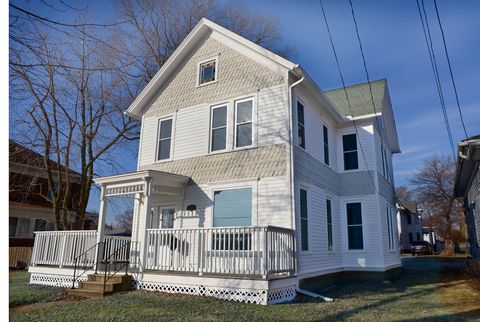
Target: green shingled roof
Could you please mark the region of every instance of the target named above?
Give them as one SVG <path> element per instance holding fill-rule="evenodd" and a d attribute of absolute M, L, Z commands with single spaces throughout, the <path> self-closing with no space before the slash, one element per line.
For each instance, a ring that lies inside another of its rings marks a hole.
<path fill-rule="evenodd" d="M 373 114 L 374 110 L 370 93 L 368 83 L 362 83 L 357 85 L 347 86 L 346 89 L 354 116 Z M 341 114 L 345 116 L 352 116 L 343 87 L 336 89 L 324 91 L 323 92 L 335 105 Z M 386 82 L 385 78 L 380 80 L 372 81 L 370 82 L 374 99 L 376 112 L 381 113 L 385 95 Z"/>

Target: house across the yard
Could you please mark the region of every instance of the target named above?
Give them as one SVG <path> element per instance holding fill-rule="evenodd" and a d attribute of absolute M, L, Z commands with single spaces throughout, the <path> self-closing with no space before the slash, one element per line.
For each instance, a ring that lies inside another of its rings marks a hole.
<path fill-rule="evenodd" d="M 400 247 L 401 251 L 405 252 L 409 251 L 411 247 L 413 242 L 418 241 L 424 240 L 422 226 L 422 219 L 421 212 L 417 207 L 417 202 L 408 200 L 398 199 L 396 203 L 397 215 L 397 220 L 398 226 Z"/>
<path fill-rule="evenodd" d="M 461 141 L 458 145 L 458 151 L 457 168 L 454 193 L 456 197 L 462 197 L 464 201 L 464 209 L 466 217 L 468 234 L 468 241 L 470 245 L 470 252 L 473 258 L 480 260 L 480 249 L 479 245 L 480 239 L 480 134 Z"/>
<path fill-rule="evenodd" d="M 30 269 L 31 283 L 70 287 L 75 269 L 75 285 L 97 269 L 102 272 L 103 256 L 129 262 L 129 273 L 133 276 L 132 288 L 211 296 L 224 299 L 262 304 L 285 302 L 294 299 L 300 281 L 311 277 L 346 271 L 371 271 L 382 272 L 401 266 L 400 262 L 393 179 L 392 154 L 400 152 L 394 118 L 386 79 L 323 92 L 301 67 L 245 39 L 206 19 L 202 19 L 126 111 L 127 115 L 142 121 L 138 158 L 138 168 L 136 172 L 94 179 L 102 189 L 97 232 L 53 232 L 37 234 Z M 105 220 L 108 198 L 134 198 L 134 210 L 131 240 L 126 237 L 105 236 Z"/>

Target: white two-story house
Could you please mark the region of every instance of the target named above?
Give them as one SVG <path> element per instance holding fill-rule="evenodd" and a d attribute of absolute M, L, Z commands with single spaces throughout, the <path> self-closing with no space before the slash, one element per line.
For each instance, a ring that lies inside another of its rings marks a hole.
<path fill-rule="evenodd" d="M 99 253 L 95 245 L 108 244 L 103 232 L 108 197 L 134 197 L 135 205 L 129 259 L 134 288 L 202 295 L 263 304 L 287 301 L 294 298 L 300 281 L 315 276 L 344 271 L 385 271 L 400 266 L 393 183 L 392 154 L 400 151 L 386 79 L 330 91 L 322 91 L 301 67 L 249 41 L 206 19 L 202 19 L 126 111 L 129 116 L 142 120 L 137 172 L 94 179 L 102 188 L 98 230 L 93 236 L 71 231 L 84 242 L 74 252 L 69 232 L 62 232 L 66 251 L 41 248 L 56 233 L 38 233 L 30 270 L 32 283 L 69 286 L 72 281 L 72 266 L 81 252 L 88 252 L 88 247 Z M 91 257 L 92 267 L 99 258 Z M 346 101 L 345 89 L 351 104 Z M 370 86 L 375 104 L 373 108 Z"/>

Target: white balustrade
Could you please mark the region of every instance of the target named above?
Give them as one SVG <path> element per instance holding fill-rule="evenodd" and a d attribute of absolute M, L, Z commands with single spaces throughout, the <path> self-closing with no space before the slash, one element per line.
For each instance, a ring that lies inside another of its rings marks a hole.
<path fill-rule="evenodd" d="M 146 269 L 165 271 L 193 272 L 200 274 L 258 275 L 265 278 L 272 274 L 292 274 L 295 270 L 294 247 L 294 235 L 292 230 L 278 227 L 270 226 L 266 227 L 227 227 L 183 229 L 147 229 L 147 256 Z"/>

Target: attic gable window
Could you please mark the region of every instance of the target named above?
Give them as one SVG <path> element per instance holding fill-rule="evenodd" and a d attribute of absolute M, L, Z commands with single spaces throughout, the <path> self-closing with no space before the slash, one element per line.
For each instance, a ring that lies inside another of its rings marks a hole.
<path fill-rule="evenodd" d="M 199 67 L 198 76 L 199 74 L 198 84 L 199 86 L 214 82 L 216 81 L 217 77 L 217 58 L 202 62 L 199 63 Z"/>

